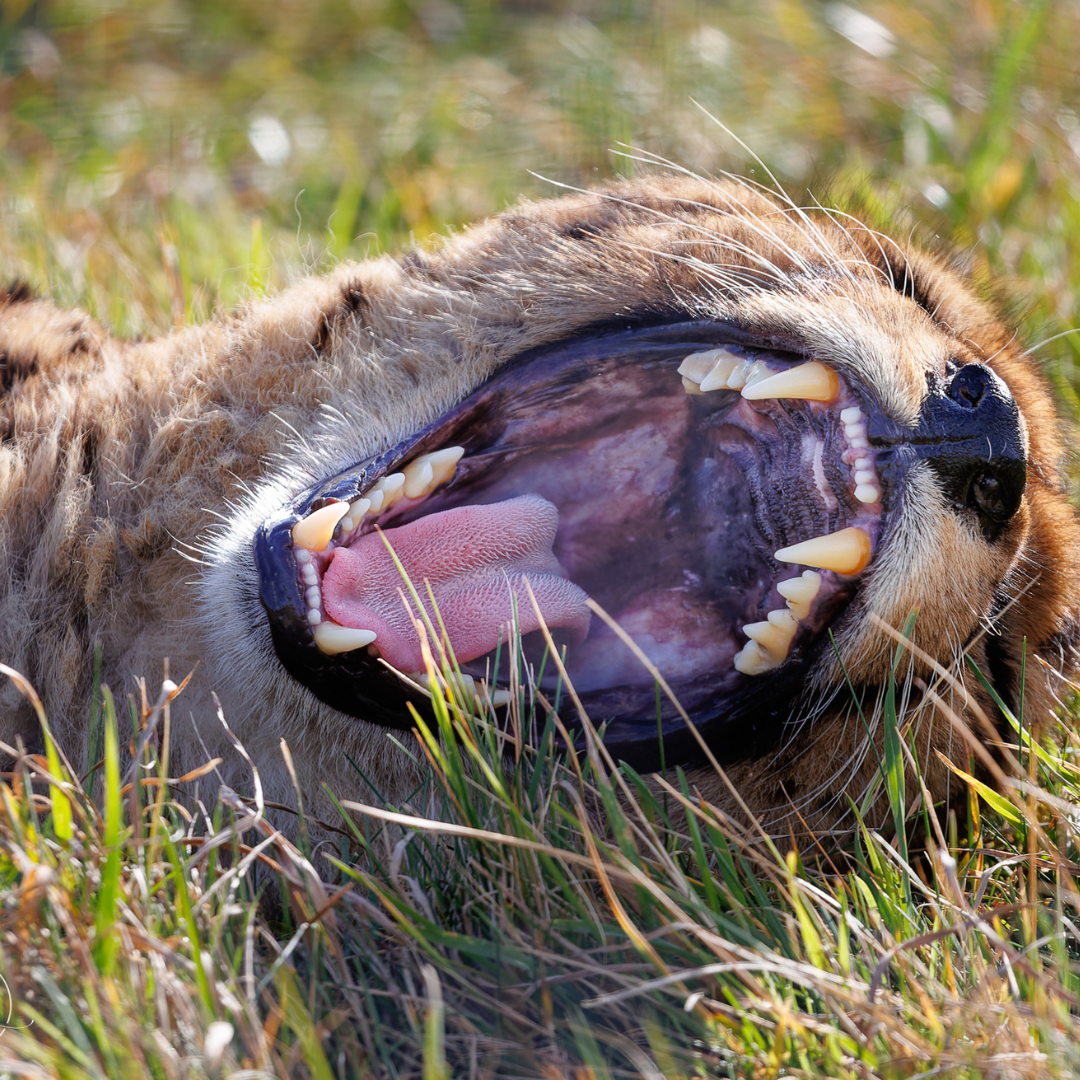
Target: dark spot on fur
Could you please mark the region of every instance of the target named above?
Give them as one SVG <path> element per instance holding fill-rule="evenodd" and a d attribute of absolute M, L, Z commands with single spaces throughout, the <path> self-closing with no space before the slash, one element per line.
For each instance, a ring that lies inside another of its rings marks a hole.
<path fill-rule="evenodd" d="M 562 234 L 565 238 L 577 241 L 586 242 L 593 242 L 598 238 L 598 234 L 597 230 L 584 226 L 576 224 L 566 226 L 562 231 Z"/>
<path fill-rule="evenodd" d="M 7 394 L 17 382 L 28 378 L 37 372 L 39 368 L 37 355 L 29 356 L 23 355 L 15 356 L 0 352 L 0 394 Z"/>
<path fill-rule="evenodd" d="M 87 432 L 84 436 L 82 448 L 82 471 L 85 477 L 92 477 L 94 473 L 98 451 L 98 442 L 96 437 L 93 432 Z"/>
<path fill-rule="evenodd" d="M 342 293 L 344 304 L 348 311 L 354 314 L 361 314 L 366 306 L 366 300 L 362 288 L 358 282 L 346 283 L 342 288 Z"/>
<path fill-rule="evenodd" d="M 1074 617 L 1064 623 L 1060 630 L 1039 649 L 1039 655 L 1056 667 L 1069 669 L 1075 667 L 1080 656 L 1080 617 Z"/>
<path fill-rule="evenodd" d="M 341 285 L 341 302 L 333 311 L 324 313 L 312 345 L 316 353 L 321 356 L 325 351 L 333 332 L 346 320 L 352 318 L 362 321 L 367 305 L 362 286 L 356 281 L 351 281 Z"/>
<path fill-rule="evenodd" d="M 84 354 L 90 352 L 96 345 L 95 338 L 88 325 L 89 319 L 81 318 L 67 329 L 68 334 L 74 337 L 69 346 L 69 354 Z"/>
<path fill-rule="evenodd" d="M 14 282 L 5 287 L 0 287 L 0 305 L 12 304 L 29 302 L 35 298 L 34 290 L 25 282 Z"/>

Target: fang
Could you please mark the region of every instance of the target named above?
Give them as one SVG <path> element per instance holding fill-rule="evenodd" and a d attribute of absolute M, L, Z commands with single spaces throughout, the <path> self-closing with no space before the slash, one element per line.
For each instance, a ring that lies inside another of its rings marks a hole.
<path fill-rule="evenodd" d="M 811 361 L 745 385 L 741 396 L 748 400 L 759 400 L 783 398 L 813 401 L 826 403 L 834 400 L 839 392 L 840 385 L 838 376 L 832 369 L 817 361 Z"/>
<path fill-rule="evenodd" d="M 376 633 L 372 631 L 342 626 L 328 619 L 319 623 L 314 632 L 315 645 L 326 655 L 335 655 L 367 646 L 376 640 Z"/>
<path fill-rule="evenodd" d="M 774 555 L 778 562 L 808 565 L 846 575 L 858 574 L 870 563 L 872 551 L 870 537 L 864 529 L 852 527 L 824 536 L 817 537 L 776 551 Z"/>
<path fill-rule="evenodd" d="M 312 551 L 319 552 L 324 551 L 330 543 L 337 524 L 349 512 L 349 504 L 345 502 L 337 502 L 329 504 L 310 514 L 295 525 L 292 530 L 292 538 L 294 543 Z"/>

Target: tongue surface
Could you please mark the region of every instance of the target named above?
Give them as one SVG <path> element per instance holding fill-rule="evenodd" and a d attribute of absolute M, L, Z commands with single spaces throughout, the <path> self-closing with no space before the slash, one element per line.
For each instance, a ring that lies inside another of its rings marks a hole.
<path fill-rule="evenodd" d="M 558 527 L 558 511 L 552 503 L 536 495 L 524 495 L 495 504 L 460 507 L 421 518 L 398 528 L 362 535 L 350 547 L 336 549 L 321 583 L 325 612 L 340 625 L 376 631 L 376 648 L 387 662 L 405 673 L 424 669 L 419 639 L 399 592 L 409 591 L 384 542 L 385 536 L 438 628 L 424 581 L 429 584 L 458 663 L 465 663 L 491 651 L 508 636 L 516 597 L 518 624 L 523 635 L 539 627 L 525 584 L 527 578 L 547 626 L 568 628 L 580 639 L 587 633 L 590 617 L 585 593 L 566 578 L 551 549 Z"/>

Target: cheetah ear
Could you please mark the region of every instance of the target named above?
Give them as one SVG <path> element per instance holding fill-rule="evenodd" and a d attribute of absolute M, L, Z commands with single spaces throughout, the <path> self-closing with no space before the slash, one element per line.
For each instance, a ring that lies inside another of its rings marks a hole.
<path fill-rule="evenodd" d="M 0 286 L 0 393 L 5 394 L 18 382 L 26 379 L 38 372 L 55 369 L 71 359 L 98 351 L 106 338 L 104 331 L 87 314 L 77 311 L 61 311 L 49 300 L 36 296 L 27 284 Z"/>

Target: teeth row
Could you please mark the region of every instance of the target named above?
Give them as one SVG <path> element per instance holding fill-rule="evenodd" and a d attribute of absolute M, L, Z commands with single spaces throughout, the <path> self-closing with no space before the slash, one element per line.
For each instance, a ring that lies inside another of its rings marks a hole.
<path fill-rule="evenodd" d="M 705 393 L 723 389 L 740 390 L 743 397 L 749 400 L 763 400 L 774 398 L 807 400 L 825 403 L 834 400 L 840 389 L 839 378 L 832 369 L 816 361 L 810 361 L 780 372 L 774 372 L 761 362 L 741 359 L 724 348 L 689 354 L 679 366 L 678 371 L 689 391 Z"/>
<path fill-rule="evenodd" d="M 758 675 L 776 668 L 786 660 L 800 621 L 807 617 L 821 586 L 821 574 L 808 569 L 801 576 L 778 583 L 777 590 L 787 603 L 787 609 L 770 610 L 765 621 L 745 625 L 742 630 L 750 640 L 734 658 L 734 667 L 743 674 Z M 850 527 L 828 535 L 818 537 L 777 550 L 774 555 L 778 562 L 809 565 L 847 575 L 859 573 L 869 564 L 872 552 L 870 536 L 863 528 Z"/>
<path fill-rule="evenodd" d="M 750 639 L 734 659 L 734 667 L 743 674 L 756 675 L 764 673 L 780 665 L 786 660 L 800 621 L 806 618 L 821 585 L 821 574 L 808 570 L 798 577 L 778 583 L 777 589 L 787 602 L 787 609 L 777 609 L 769 612 L 765 621 L 745 625 L 742 630 Z"/>
<path fill-rule="evenodd" d="M 876 503 L 880 500 L 881 492 L 877 475 L 874 470 L 872 454 L 869 445 L 867 434 L 866 418 L 859 407 L 853 406 L 840 411 L 840 417 L 848 447 L 844 457 L 852 466 L 855 486 L 854 495 L 857 500 L 868 505 Z"/>
<path fill-rule="evenodd" d="M 691 395 L 726 389 L 741 391 L 741 396 L 748 400 L 791 399 L 827 403 L 835 400 L 840 388 L 839 377 L 831 368 L 817 361 L 810 361 L 780 372 L 773 372 L 761 362 L 741 359 L 725 349 L 720 348 L 687 355 L 678 368 L 685 388 Z M 846 459 L 853 465 L 854 495 L 859 502 L 869 505 L 879 502 L 881 493 L 869 446 L 865 417 L 860 408 L 854 405 L 841 411 L 840 416 L 849 449 Z"/>
<path fill-rule="evenodd" d="M 799 577 L 779 582 L 777 589 L 787 602 L 787 610 L 781 609 L 768 612 L 767 621 L 748 624 L 742 630 L 751 639 L 735 657 L 734 665 L 738 671 L 750 675 L 762 674 L 780 665 L 786 659 L 799 622 L 806 618 L 821 586 L 821 574 L 809 569 Z M 778 550 L 774 556 L 779 562 L 799 563 L 842 574 L 855 574 L 866 568 L 871 559 L 871 541 L 868 533 L 860 528 L 852 527 Z"/>
<path fill-rule="evenodd" d="M 403 498 L 421 499 L 451 479 L 464 452 L 463 447 L 451 447 L 422 455 L 409 464 L 403 472 L 391 474 L 381 479 L 352 503 L 333 502 L 313 512 L 293 527 L 292 534 L 297 561 L 303 564 L 309 561 L 302 556 L 303 551 L 318 553 L 325 551 L 339 526 L 342 537 L 348 536 L 361 524 L 367 514 L 377 515 L 389 509 Z"/>
<path fill-rule="evenodd" d="M 292 528 L 293 552 L 298 568 L 308 622 L 313 627 L 315 644 L 326 655 L 335 655 L 368 646 L 377 639 L 375 631 L 341 626 L 323 614 L 316 555 L 326 552 L 337 531 L 341 540 L 347 539 L 362 523 L 366 515 L 376 516 L 387 511 L 403 498 L 422 499 L 452 478 L 465 449 L 457 446 L 422 455 L 409 464 L 403 471 L 385 476 L 351 503 L 332 502 L 311 513 Z"/>

